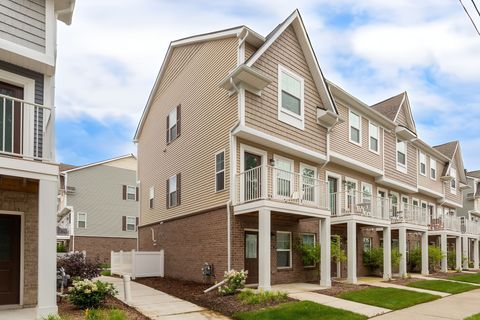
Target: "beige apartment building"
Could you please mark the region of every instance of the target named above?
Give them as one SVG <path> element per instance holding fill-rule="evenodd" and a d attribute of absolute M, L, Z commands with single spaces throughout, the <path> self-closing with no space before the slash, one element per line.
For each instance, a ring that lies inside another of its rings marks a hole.
<path fill-rule="evenodd" d="M 391 279 L 393 272 L 406 275 L 409 248 L 420 246 L 423 252 L 422 273 L 428 273 L 428 243 L 437 244 L 445 252 L 452 249 L 447 243 L 455 242 L 459 268 L 463 241 L 472 240 L 477 246 L 476 263 L 478 267 L 478 233 L 466 233 L 455 211 L 462 206 L 462 191 L 467 185 L 458 141 L 433 148 L 418 138 L 407 93 L 402 93 L 372 106 L 366 104 L 324 78 L 299 12 L 295 11 L 265 37 L 244 26 L 181 39 L 171 43 L 134 137 L 138 148 L 138 172 L 140 191 L 139 250 L 165 250 L 165 275 L 197 281 L 205 280 L 202 269 L 206 263 L 213 268 L 212 280 L 220 280 L 225 269 L 247 269 L 249 273 L 247 282 L 268 290 L 274 284 L 294 282 L 317 281 L 323 286 L 331 286 L 331 277 L 343 277 L 355 284 L 358 275 L 367 274 L 361 260 L 364 249 L 382 246 L 385 260 L 383 276 Z M 305 266 L 297 249 L 300 243 L 317 243 L 322 247 L 320 263 Z M 331 263 L 330 251 L 331 239 L 340 242 L 349 256 L 345 263 Z M 393 270 L 390 261 L 392 246 L 397 247 L 402 255 L 399 270 Z M 447 268 L 447 260 L 443 259 L 442 268 Z"/>

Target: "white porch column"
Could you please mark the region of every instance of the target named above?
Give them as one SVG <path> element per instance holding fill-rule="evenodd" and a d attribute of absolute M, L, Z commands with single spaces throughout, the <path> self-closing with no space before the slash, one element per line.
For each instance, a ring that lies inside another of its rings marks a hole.
<path fill-rule="evenodd" d="M 264 290 L 271 290 L 271 214 L 270 210 L 265 209 L 261 209 L 258 214 L 259 216 L 259 279 L 259 283 L 258 288 Z"/>
<path fill-rule="evenodd" d="M 462 267 L 464 270 L 468 270 L 469 268 L 469 262 L 470 258 L 469 253 L 469 245 L 470 245 L 468 236 L 464 236 L 463 238 L 462 236 Z"/>
<path fill-rule="evenodd" d="M 440 238 L 440 246 L 442 255 L 441 266 L 441 272 L 447 272 L 448 270 L 448 261 L 447 256 L 448 252 L 447 241 L 447 236 L 445 233 L 441 233 Z"/>
<path fill-rule="evenodd" d="M 422 247 L 421 249 L 422 253 L 421 268 L 421 274 L 424 275 L 428 275 L 429 273 L 429 268 L 428 241 L 428 232 L 423 232 L 422 234 L 421 243 Z"/>
<path fill-rule="evenodd" d="M 319 220 L 319 235 L 321 250 L 320 273 L 320 285 L 323 287 L 331 287 L 331 234 L 330 217 L 328 217 Z"/>
<path fill-rule="evenodd" d="M 462 269 L 462 242 L 461 244 L 462 237 L 458 236 L 460 237 L 456 237 L 456 269 L 458 270 Z"/>
<path fill-rule="evenodd" d="M 407 273 L 407 238 L 406 240 L 407 231 L 405 227 L 400 227 L 398 231 L 399 233 L 399 246 L 400 260 L 399 271 L 400 277 L 406 277 Z"/>
<path fill-rule="evenodd" d="M 347 221 L 347 259 L 348 267 L 347 282 L 353 284 L 357 284 L 357 238 L 356 221 Z"/>
<path fill-rule="evenodd" d="M 473 254 L 474 264 L 474 269 L 477 270 L 480 268 L 479 263 L 480 265 L 479 256 L 479 239 L 475 239 L 474 242 L 474 250 Z"/>
<path fill-rule="evenodd" d="M 391 253 L 391 227 L 389 226 L 383 228 L 383 235 L 384 257 L 384 273 L 383 277 L 386 281 L 387 280 L 391 279 L 392 275 Z"/>
<path fill-rule="evenodd" d="M 56 303 L 56 223 L 57 193 L 58 189 L 57 185 L 57 181 L 40 180 L 39 184 L 38 225 L 38 277 L 37 318 L 41 318 L 52 314 L 56 314 L 58 310 Z"/>

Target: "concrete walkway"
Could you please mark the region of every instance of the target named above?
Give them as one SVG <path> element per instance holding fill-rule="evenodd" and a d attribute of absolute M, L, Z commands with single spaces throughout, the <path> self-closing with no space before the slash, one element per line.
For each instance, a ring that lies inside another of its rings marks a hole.
<path fill-rule="evenodd" d="M 439 278 L 430 277 L 419 275 L 412 275 L 413 278 L 421 279 L 426 280 L 439 280 L 451 282 L 466 284 L 470 284 L 474 286 L 480 287 L 480 284 L 468 282 L 462 281 L 453 280 L 449 279 Z"/>
<path fill-rule="evenodd" d="M 400 320 L 407 319 L 424 320 L 443 319 L 460 320 L 475 314 L 480 313 L 480 289 L 475 290 L 460 294 L 453 295 L 437 300 L 386 314 L 374 318 L 376 319 L 381 320 Z"/>
<path fill-rule="evenodd" d="M 366 284 L 377 287 L 401 289 L 411 291 L 430 294 L 439 296 L 444 297 L 450 296 L 451 294 L 443 292 L 429 290 L 418 288 L 410 287 L 405 285 L 401 285 L 395 284 L 395 281 L 388 282 L 384 282 L 384 280 L 379 278 L 374 278 L 367 277 L 365 278 L 359 278 L 358 280 L 358 284 Z"/>
<path fill-rule="evenodd" d="M 117 298 L 126 303 L 148 317 L 154 320 L 160 319 L 171 320 L 205 320 L 230 319 L 226 317 L 184 300 L 172 296 L 144 285 L 131 281 L 131 291 L 132 301 L 128 303 L 124 300 L 124 296 L 123 279 L 112 277 L 99 277 L 100 280 L 109 282 L 114 284 L 118 292 Z"/>

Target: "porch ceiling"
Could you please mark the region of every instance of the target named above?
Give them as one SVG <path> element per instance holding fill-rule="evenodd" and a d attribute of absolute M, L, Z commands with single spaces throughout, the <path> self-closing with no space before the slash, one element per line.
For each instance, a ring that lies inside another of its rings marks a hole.
<path fill-rule="evenodd" d="M 11 191 L 31 193 L 38 193 L 39 184 L 37 179 L 35 180 L 24 178 L 0 175 L 0 191 Z"/>

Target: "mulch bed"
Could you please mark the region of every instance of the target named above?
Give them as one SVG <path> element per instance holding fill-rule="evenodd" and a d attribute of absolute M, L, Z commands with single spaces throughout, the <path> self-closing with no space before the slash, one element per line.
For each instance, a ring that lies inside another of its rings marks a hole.
<path fill-rule="evenodd" d="M 119 300 L 112 297 L 108 297 L 106 303 L 101 309 L 109 309 L 113 308 L 122 310 L 125 314 L 127 319 L 132 320 L 152 320 L 137 311 L 137 310 L 128 306 Z M 69 320 L 85 320 L 85 311 L 78 308 L 72 304 L 65 298 L 60 302 L 58 302 L 58 311 L 60 316 L 64 317 Z"/>
<path fill-rule="evenodd" d="M 149 278 L 137 278 L 135 281 L 142 284 L 179 298 L 220 313 L 227 316 L 232 316 L 234 313 L 241 312 L 253 311 L 280 304 L 281 303 L 276 302 L 251 305 L 242 303 L 236 296 L 221 296 L 216 289 L 215 289 L 205 294 L 203 291 L 211 286 L 210 284 L 206 284 L 169 278 L 164 278 L 153 277 Z M 289 301 L 296 301 L 293 299 L 289 299 Z"/>
<path fill-rule="evenodd" d="M 316 291 L 318 293 L 336 297 L 342 293 L 362 290 L 367 288 L 371 286 L 364 284 L 357 285 L 340 282 L 334 281 L 332 281 L 332 288 Z"/>
<path fill-rule="evenodd" d="M 421 281 L 424 279 L 414 278 L 394 278 L 393 280 L 389 281 L 384 281 L 382 282 L 390 283 L 398 285 L 408 285 L 409 283 L 418 282 L 416 281 Z"/>

